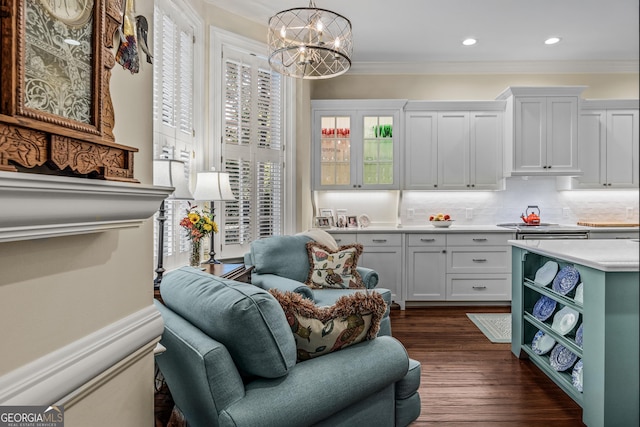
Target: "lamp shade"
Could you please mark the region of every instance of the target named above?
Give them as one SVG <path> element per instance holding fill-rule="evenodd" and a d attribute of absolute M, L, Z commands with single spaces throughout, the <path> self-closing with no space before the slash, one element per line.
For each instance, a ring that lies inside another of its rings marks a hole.
<path fill-rule="evenodd" d="M 155 186 L 174 187 L 174 192 L 167 199 L 186 200 L 193 200 L 193 196 L 189 188 L 188 181 L 185 171 L 185 167 L 184 162 L 176 160 L 166 159 L 153 160 L 153 182 Z"/>
<path fill-rule="evenodd" d="M 338 76 L 348 71 L 351 65 L 352 43 L 352 29 L 351 22 L 343 16 L 334 12 L 316 7 L 315 2 L 311 0 L 308 7 L 288 9 L 278 13 L 270 18 L 268 32 L 269 64 L 278 73 L 296 78 L 309 79 L 322 79 Z"/>
<path fill-rule="evenodd" d="M 199 172 L 197 175 L 196 188 L 194 192 L 194 200 L 213 201 L 234 201 L 236 199 L 231 188 L 229 174 L 225 172 L 210 171 L 208 172 Z"/>

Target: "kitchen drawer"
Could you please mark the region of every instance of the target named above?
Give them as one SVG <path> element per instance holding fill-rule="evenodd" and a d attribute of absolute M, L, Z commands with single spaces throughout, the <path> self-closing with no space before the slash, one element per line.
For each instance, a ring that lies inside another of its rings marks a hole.
<path fill-rule="evenodd" d="M 487 301 L 511 301 L 511 274 L 447 274 L 447 300 Z"/>
<path fill-rule="evenodd" d="M 366 250 L 367 247 L 376 246 L 402 246 L 402 234 L 400 233 L 379 234 L 373 233 L 374 234 L 366 233 L 358 233 L 358 243 L 362 244 Z"/>
<path fill-rule="evenodd" d="M 514 239 L 515 235 L 511 233 L 474 233 L 470 234 L 462 233 L 452 233 L 447 236 L 447 242 L 449 246 L 494 246 L 498 245 L 502 246 L 506 246 L 509 239 Z"/>
<path fill-rule="evenodd" d="M 355 233 L 331 233 L 331 234 L 334 238 L 338 246 L 346 245 L 356 243 L 357 241 L 357 234 Z"/>
<path fill-rule="evenodd" d="M 446 246 L 447 238 L 446 234 L 426 233 L 424 234 L 407 234 L 408 242 L 408 246 Z"/>
<path fill-rule="evenodd" d="M 510 247 L 504 246 L 482 248 L 468 247 L 453 247 L 449 246 L 447 252 L 447 273 L 509 273 L 511 269 L 511 256 Z"/>

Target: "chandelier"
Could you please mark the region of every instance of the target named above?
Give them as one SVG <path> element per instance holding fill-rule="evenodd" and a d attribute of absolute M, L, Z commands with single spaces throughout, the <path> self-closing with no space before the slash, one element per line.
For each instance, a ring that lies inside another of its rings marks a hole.
<path fill-rule="evenodd" d="M 328 10 L 316 8 L 314 0 L 310 0 L 309 7 L 288 9 L 278 13 L 269 19 L 268 39 L 269 63 L 274 70 L 281 74 L 297 78 L 308 79 L 321 79 L 334 77 L 345 73 L 351 67 L 352 41 L 352 31 L 351 22 L 343 16 Z"/>

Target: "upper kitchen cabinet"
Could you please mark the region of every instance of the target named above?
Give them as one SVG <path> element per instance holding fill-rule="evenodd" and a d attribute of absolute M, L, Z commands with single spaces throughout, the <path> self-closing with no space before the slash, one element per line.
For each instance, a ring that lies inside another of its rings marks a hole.
<path fill-rule="evenodd" d="M 401 112 L 407 100 L 313 100 L 312 105 L 312 159 L 314 180 L 313 185 L 315 190 L 373 189 L 382 190 L 400 188 L 399 170 L 401 129 Z"/>
<path fill-rule="evenodd" d="M 579 140 L 579 157 L 583 175 L 572 180 L 572 188 L 638 188 L 639 170 L 639 100 L 585 100 L 581 102 Z"/>
<path fill-rule="evenodd" d="M 493 190 L 502 188 L 502 160 L 504 101 L 457 101 L 447 102 L 409 101 L 405 109 L 405 175 L 404 188 L 411 190 Z"/>
<path fill-rule="evenodd" d="M 498 96 L 497 99 L 506 101 L 505 130 L 505 176 L 525 175 L 534 176 L 538 175 L 561 176 L 581 175 L 578 153 L 578 118 L 579 98 L 586 86 L 564 86 L 560 87 L 510 87 Z"/>

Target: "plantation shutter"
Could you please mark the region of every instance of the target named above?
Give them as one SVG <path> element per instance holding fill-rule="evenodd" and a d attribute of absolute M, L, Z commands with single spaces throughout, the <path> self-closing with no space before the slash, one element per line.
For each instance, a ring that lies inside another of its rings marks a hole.
<path fill-rule="evenodd" d="M 258 238 L 281 234 L 283 226 L 283 176 L 284 172 L 282 132 L 282 77 L 269 69 L 267 61 L 257 56 L 225 45 L 223 49 L 222 67 L 223 85 L 223 168 L 230 174 L 232 188 L 238 200 L 234 202 L 226 202 L 224 216 L 224 250 L 239 256 L 246 251 L 250 242 Z"/>
<path fill-rule="evenodd" d="M 154 65 L 154 148 L 154 158 L 176 159 L 185 162 L 185 174 L 192 182 L 195 177 L 194 159 L 196 154 L 196 144 L 194 119 L 195 103 L 195 42 L 196 24 L 172 2 L 166 0 L 157 2 L 154 11 Z M 164 245 L 164 266 L 168 269 L 184 265 L 188 260 L 190 249 L 190 242 L 179 223 L 188 208 L 188 202 L 168 200 L 165 202 Z M 156 221 L 154 237 L 154 248 L 157 248 L 157 237 L 158 229 Z"/>

